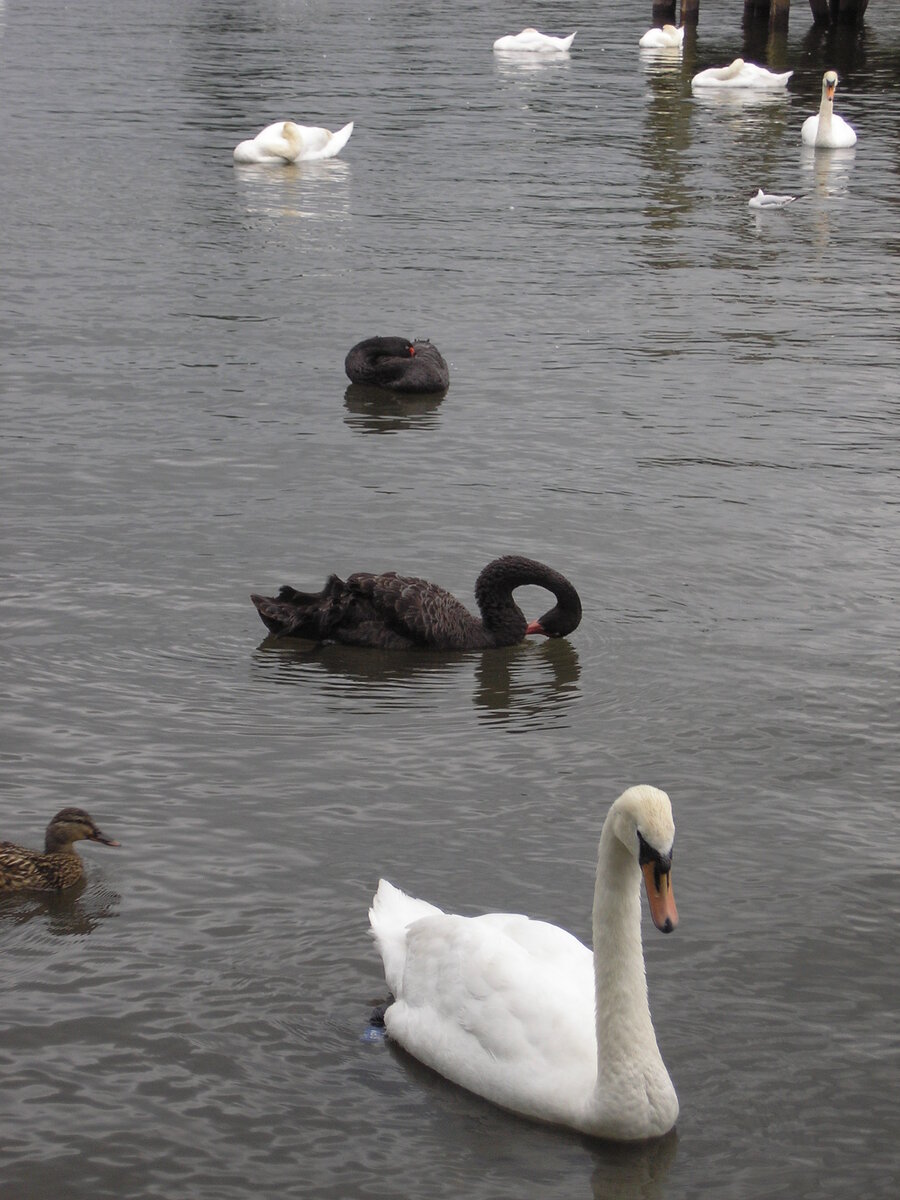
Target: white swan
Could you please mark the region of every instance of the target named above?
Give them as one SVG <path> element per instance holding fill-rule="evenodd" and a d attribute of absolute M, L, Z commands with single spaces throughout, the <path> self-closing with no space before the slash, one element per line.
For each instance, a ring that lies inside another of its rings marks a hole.
<path fill-rule="evenodd" d="M 301 125 L 288 120 L 276 122 L 266 127 L 255 137 L 239 143 L 233 153 L 234 161 L 243 164 L 277 163 L 281 164 L 323 159 L 336 156 L 349 140 L 354 128 L 352 121 L 334 133 L 324 128 Z"/>
<path fill-rule="evenodd" d="M 849 124 L 833 111 L 833 99 L 838 80 L 836 72 L 830 70 L 824 74 L 823 79 L 821 103 L 818 114 L 810 116 L 804 121 L 801 131 L 801 138 L 804 145 L 825 148 L 849 148 L 857 143 L 857 134 Z"/>
<path fill-rule="evenodd" d="M 533 28 L 527 28 L 516 35 L 509 35 L 498 38 L 493 44 L 493 51 L 511 51 L 533 53 L 555 53 L 568 52 L 571 46 L 577 31 L 566 37 L 558 37 L 544 34 Z"/>
<path fill-rule="evenodd" d="M 748 202 L 749 206 L 755 208 L 774 208 L 783 207 L 797 199 L 796 196 L 788 194 L 767 194 L 760 188 L 755 196 L 751 197 Z"/>
<path fill-rule="evenodd" d="M 785 88 L 793 70 L 778 74 L 737 57 L 728 67 L 706 69 L 693 76 L 691 83 L 692 88 L 751 88 L 772 90 Z"/>
<path fill-rule="evenodd" d="M 639 47 L 647 49 L 674 48 L 682 48 L 684 39 L 684 26 L 678 27 L 666 23 L 660 28 L 651 28 L 639 40 Z"/>
<path fill-rule="evenodd" d="M 652 786 L 633 786 L 611 805 L 600 837 L 593 909 L 593 952 L 560 927 L 514 914 L 492 913 L 472 918 L 447 914 L 427 902 L 411 898 L 382 879 L 368 915 L 394 1000 L 385 1013 L 386 1031 L 410 1053 L 447 1078 L 511 1111 L 600 1137 L 631 1140 L 662 1135 L 672 1128 L 679 1112 L 676 1094 L 658 1049 L 648 1003 L 641 935 L 640 878 L 643 873 L 653 921 L 665 933 L 678 923 L 670 881 L 674 825 L 669 797 Z"/>

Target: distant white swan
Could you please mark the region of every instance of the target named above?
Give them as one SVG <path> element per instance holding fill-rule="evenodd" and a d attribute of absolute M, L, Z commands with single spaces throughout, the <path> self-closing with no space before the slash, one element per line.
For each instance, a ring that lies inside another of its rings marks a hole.
<path fill-rule="evenodd" d="M 369 915 L 372 931 L 383 959 L 386 979 L 394 998 L 384 1014 L 387 1033 L 413 1055 L 450 1080 L 511 1111 L 599 1137 L 632 1140 L 660 1136 L 674 1127 L 679 1103 L 659 1051 L 649 1009 L 641 935 L 640 885 L 642 873 L 654 923 L 666 933 L 678 922 L 670 882 L 674 826 L 669 798 L 653 786 L 628 788 L 611 806 L 600 836 L 593 906 L 593 952 L 564 929 L 523 915 L 492 913 L 470 918 L 447 913 L 380 880 Z"/>
<path fill-rule="evenodd" d="M 533 53 L 554 53 L 567 52 L 571 46 L 577 31 L 566 37 L 558 37 L 544 34 L 533 28 L 527 28 L 516 35 L 508 35 L 498 38 L 493 44 L 493 50 L 498 51 L 511 51 Z"/>
<path fill-rule="evenodd" d="M 824 74 L 823 79 L 821 103 L 818 114 L 810 116 L 804 121 L 801 131 L 801 138 L 804 145 L 825 148 L 849 148 L 857 143 L 857 134 L 849 124 L 833 111 L 833 99 L 838 80 L 836 72 L 830 70 Z"/>
<path fill-rule="evenodd" d="M 749 206 L 755 208 L 776 208 L 783 207 L 797 199 L 797 196 L 786 194 L 767 194 L 760 188 L 755 196 L 751 197 L 748 202 Z"/>
<path fill-rule="evenodd" d="M 651 28 L 639 39 L 639 47 L 656 49 L 663 48 L 681 48 L 684 40 L 684 26 L 678 27 L 666 23 L 660 28 Z"/>
<path fill-rule="evenodd" d="M 751 88 L 772 90 L 785 88 L 793 71 L 788 71 L 780 74 L 771 72 L 767 69 L 737 58 L 729 66 L 720 68 L 709 68 L 698 73 L 691 80 L 691 88 Z"/>
<path fill-rule="evenodd" d="M 283 164 L 335 157 L 347 143 L 353 131 L 354 123 L 350 122 L 335 133 L 320 127 L 306 126 L 287 120 L 276 122 L 266 127 L 252 139 L 241 142 L 233 152 L 234 162 L 244 164 L 279 163 Z"/>

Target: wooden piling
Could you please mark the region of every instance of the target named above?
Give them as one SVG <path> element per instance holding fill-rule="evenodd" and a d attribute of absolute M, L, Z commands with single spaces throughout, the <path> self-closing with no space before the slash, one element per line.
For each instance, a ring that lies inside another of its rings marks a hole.
<path fill-rule="evenodd" d="M 697 26 L 699 18 L 699 0 L 681 0 L 681 24 L 684 26 Z"/>
<path fill-rule="evenodd" d="M 862 24 L 869 0 L 808 0 L 815 24 Z M 786 32 L 789 22 L 790 0 L 743 0 L 744 24 L 764 18 L 768 19 L 770 29 L 774 32 Z M 676 24 L 676 0 L 652 0 L 652 25 Z M 680 23 L 686 26 L 698 25 L 700 0 L 680 0 Z"/>

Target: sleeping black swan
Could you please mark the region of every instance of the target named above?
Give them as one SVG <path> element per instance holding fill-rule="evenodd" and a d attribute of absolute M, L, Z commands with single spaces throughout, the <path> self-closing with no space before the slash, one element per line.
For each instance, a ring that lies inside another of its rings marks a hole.
<path fill-rule="evenodd" d="M 563 638 L 579 625 L 583 611 L 577 591 L 563 575 L 540 562 L 519 556 L 504 556 L 486 565 L 476 581 L 475 594 L 482 619 L 475 618 L 455 597 L 435 584 L 416 577 L 402 577 L 391 571 L 383 574 L 355 573 L 345 581 L 332 574 L 320 593 L 303 593 L 284 585 L 276 597 L 250 596 L 266 626 L 273 634 L 385 649 L 428 648 L 442 650 L 463 650 L 510 646 L 521 642 L 528 633 Z M 512 598 L 513 590 L 524 585 L 539 585 L 554 593 L 558 603 L 538 620 L 529 623 Z"/>
<path fill-rule="evenodd" d="M 350 350 L 345 360 L 345 370 L 352 383 L 386 388 L 396 392 L 429 393 L 444 391 L 449 387 L 449 372 L 447 364 L 435 346 L 428 341 L 411 342 L 399 337 L 373 337 L 359 343 Z"/>

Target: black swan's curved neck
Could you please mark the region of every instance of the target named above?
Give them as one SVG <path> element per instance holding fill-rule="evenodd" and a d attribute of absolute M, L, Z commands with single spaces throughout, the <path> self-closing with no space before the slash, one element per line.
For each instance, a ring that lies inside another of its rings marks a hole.
<path fill-rule="evenodd" d="M 562 574 L 535 560 L 511 555 L 494 560 L 483 569 L 476 582 L 475 595 L 485 630 L 494 646 L 513 645 L 523 640 L 527 632 L 541 633 L 549 637 L 562 637 L 573 631 L 580 623 L 582 612 L 580 598 L 575 588 Z M 528 585 L 541 586 L 552 592 L 558 603 L 531 626 L 511 595 L 516 588 Z"/>

